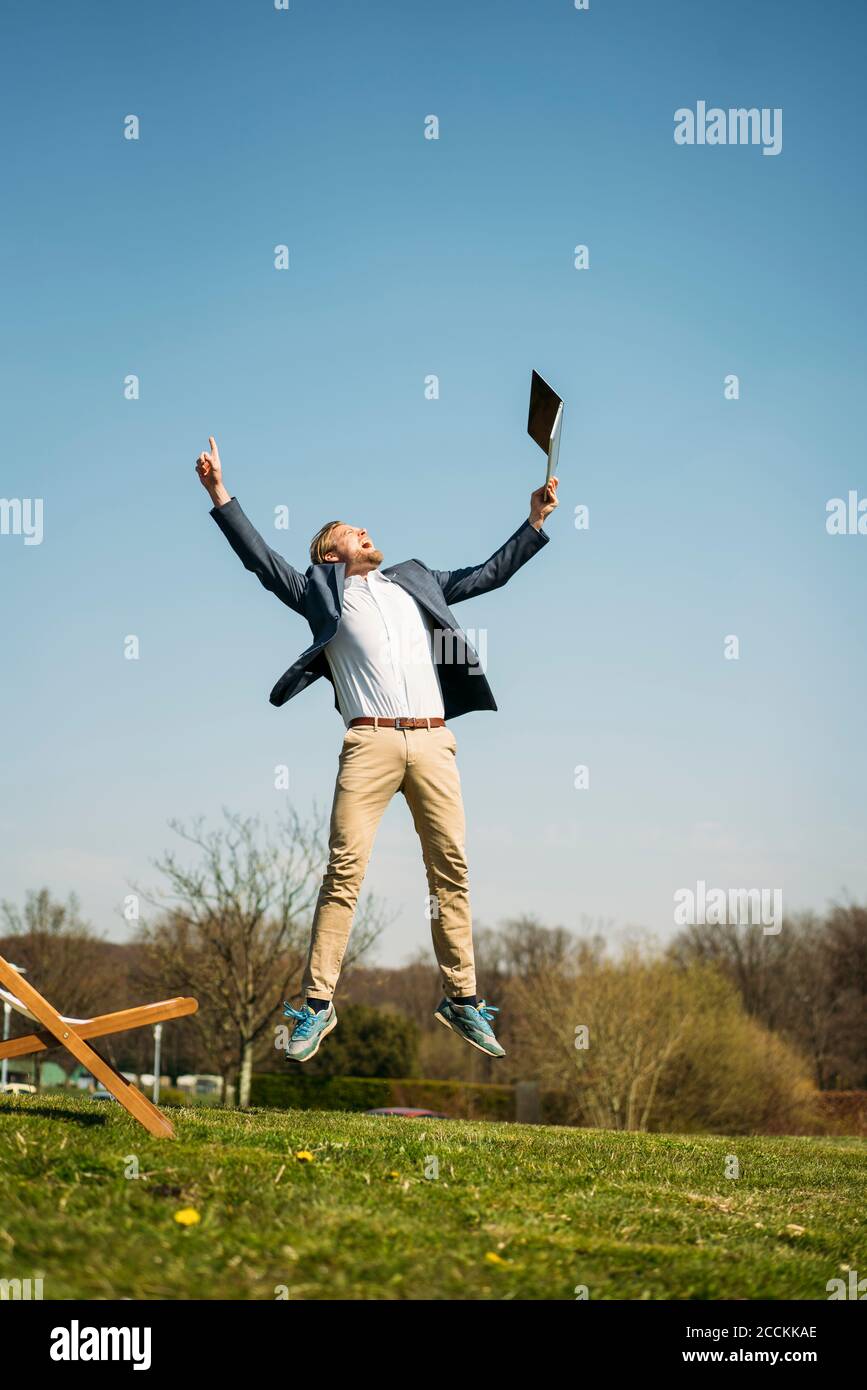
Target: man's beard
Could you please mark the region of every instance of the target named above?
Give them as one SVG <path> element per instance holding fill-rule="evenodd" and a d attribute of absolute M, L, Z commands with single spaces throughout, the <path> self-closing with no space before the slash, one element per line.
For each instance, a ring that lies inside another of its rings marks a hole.
<path fill-rule="evenodd" d="M 363 552 L 361 557 L 371 570 L 379 568 L 382 564 L 384 557 L 382 551 L 375 550 L 367 550 Z"/>

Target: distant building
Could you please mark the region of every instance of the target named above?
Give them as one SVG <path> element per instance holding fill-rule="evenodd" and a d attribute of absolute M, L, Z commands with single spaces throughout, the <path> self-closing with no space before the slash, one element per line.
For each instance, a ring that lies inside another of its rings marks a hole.
<path fill-rule="evenodd" d="M 41 1064 L 39 1068 L 39 1082 L 42 1088 L 67 1086 L 68 1079 L 66 1071 L 57 1062 L 47 1061 Z"/>
<path fill-rule="evenodd" d="M 102 1090 L 102 1084 L 97 1082 L 90 1072 L 79 1063 L 73 1070 L 69 1077 L 69 1084 L 84 1091 L 92 1092 L 97 1089 Z M 129 1072 L 120 1072 L 124 1079 L 144 1090 L 145 1088 L 152 1089 L 154 1079 L 152 1074 L 145 1074 L 139 1075 Z M 163 1075 L 160 1080 L 161 1087 L 169 1087 L 171 1083 L 169 1077 Z"/>
<path fill-rule="evenodd" d="M 191 1096 L 219 1099 L 222 1095 L 223 1087 L 223 1078 L 215 1074 L 188 1074 L 177 1077 L 177 1088 Z"/>

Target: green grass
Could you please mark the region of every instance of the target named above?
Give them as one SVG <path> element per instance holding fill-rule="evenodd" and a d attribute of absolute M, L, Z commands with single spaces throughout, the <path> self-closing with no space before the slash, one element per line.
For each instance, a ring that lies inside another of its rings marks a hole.
<path fill-rule="evenodd" d="M 290 1299 L 573 1299 L 575 1285 L 587 1284 L 591 1299 L 826 1299 L 825 1283 L 847 1265 L 867 1273 L 867 1143 L 864 1139 L 738 1138 L 630 1134 L 508 1124 L 414 1121 L 338 1113 L 172 1109 L 178 1141 L 154 1142 L 115 1105 L 63 1097 L 0 1099 L 0 1278 L 43 1278 L 45 1298 L 275 1298 L 277 1286 L 286 1285 Z M 723 1174 L 726 1154 L 737 1155 L 742 1176 L 732 1181 Z M 174 1214 L 189 1207 L 200 1214 L 199 1224 L 181 1227 Z M 429 1154 L 438 1158 L 439 1178 L 427 1180 L 423 1163 Z M 139 1179 L 124 1177 L 132 1155 L 139 1161 Z"/>

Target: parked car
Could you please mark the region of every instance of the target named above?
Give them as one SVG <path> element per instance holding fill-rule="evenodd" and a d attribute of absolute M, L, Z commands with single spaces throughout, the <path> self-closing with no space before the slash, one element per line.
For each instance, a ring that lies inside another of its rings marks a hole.
<path fill-rule="evenodd" d="M 437 1112 L 427 1109 L 404 1107 L 381 1107 L 365 1111 L 369 1115 L 381 1115 L 408 1118 L 423 1118 L 446 1119 L 451 1117 L 441 1112 Z"/>
<path fill-rule="evenodd" d="M 37 1094 L 37 1089 L 35 1085 L 27 1083 L 15 1082 L 10 1082 L 0 1087 L 0 1091 L 6 1094 L 15 1095 L 33 1095 Z"/>

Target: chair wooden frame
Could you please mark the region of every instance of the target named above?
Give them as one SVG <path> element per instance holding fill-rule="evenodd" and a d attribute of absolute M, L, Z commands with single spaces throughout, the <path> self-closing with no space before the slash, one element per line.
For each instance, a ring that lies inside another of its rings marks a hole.
<path fill-rule="evenodd" d="M 38 1031 L 0 1043 L 0 1060 L 36 1053 L 58 1045 L 63 1047 L 103 1085 L 132 1116 L 156 1138 L 175 1138 L 174 1129 L 168 1118 L 134 1085 L 90 1047 L 86 1040 L 146 1026 L 195 1013 L 199 1005 L 194 998 L 180 997 L 86 1019 L 72 1019 L 60 1015 L 48 1001 L 0 955 L 0 986 L 4 987 L 1 996 L 17 1011 L 42 1026 Z"/>

